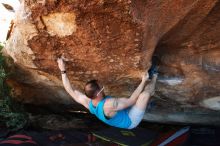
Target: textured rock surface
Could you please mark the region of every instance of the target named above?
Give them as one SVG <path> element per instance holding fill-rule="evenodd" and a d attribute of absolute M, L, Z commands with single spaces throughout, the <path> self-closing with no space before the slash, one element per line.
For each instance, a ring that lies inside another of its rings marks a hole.
<path fill-rule="evenodd" d="M 21 3 L 21 7 L 16 13 L 15 25 L 6 47 L 5 52 L 11 56 L 15 62 L 15 66 L 10 68 L 16 72 L 9 82 L 14 87 L 14 91 L 16 98 L 26 103 L 43 104 L 57 103 L 66 104 L 73 104 L 72 100 L 63 90 L 59 72 L 55 59 L 62 54 L 68 59 L 67 64 L 67 69 L 70 80 L 76 87 L 82 90 L 85 82 L 90 79 L 96 78 L 104 85 L 107 93 L 118 97 L 127 96 L 133 91 L 140 81 L 140 75 L 151 65 L 150 61 L 153 54 L 158 57 L 159 63 L 160 78 L 157 85 L 157 91 L 154 99 L 161 105 L 155 109 L 159 111 L 174 111 L 178 109 L 185 111 L 212 113 L 209 109 L 219 110 L 220 80 L 220 47 L 219 43 L 220 39 L 220 3 L 218 0 L 206 1 L 202 0 L 192 1 L 173 0 L 169 1 L 151 0 L 144 1 L 132 0 L 95 0 L 91 1 L 63 0 L 58 1 L 54 0 L 42 1 L 38 2 L 31 0 L 26 0 Z M 215 106 L 210 106 L 210 99 L 214 97 Z M 215 113 L 219 115 L 219 111 Z"/>

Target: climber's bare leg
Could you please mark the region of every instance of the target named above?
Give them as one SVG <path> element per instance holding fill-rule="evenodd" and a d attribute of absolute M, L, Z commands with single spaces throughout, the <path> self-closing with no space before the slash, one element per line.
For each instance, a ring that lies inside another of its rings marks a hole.
<path fill-rule="evenodd" d="M 155 91 L 155 87 L 157 78 L 157 74 L 154 74 L 152 79 L 150 83 L 147 85 L 146 86 L 142 92 L 139 96 L 136 102 L 133 106 L 135 106 L 140 109 L 145 111 L 146 108 L 150 98 L 154 93 Z"/>
<path fill-rule="evenodd" d="M 147 85 L 146 86 L 142 92 L 139 96 L 136 102 L 130 109 L 128 113 L 129 116 L 131 120 L 131 124 L 129 128 L 127 129 L 131 129 L 134 128 L 140 123 L 143 118 L 145 111 L 146 108 L 150 98 L 154 93 L 155 86 L 157 77 L 157 75 L 155 74 L 152 79 L 150 83 Z"/>

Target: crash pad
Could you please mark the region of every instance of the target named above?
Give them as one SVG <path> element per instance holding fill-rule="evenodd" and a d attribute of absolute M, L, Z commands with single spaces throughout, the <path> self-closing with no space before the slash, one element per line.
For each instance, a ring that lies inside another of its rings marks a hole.
<path fill-rule="evenodd" d="M 98 131 L 92 132 L 94 136 L 103 140 L 112 142 L 118 144 L 122 146 L 147 146 L 151 144 L 153 140 L 157 137 L 158 133 L 156 131 L 140 128 L 136 128 L 131 130 L 115 128 L 116 127 L 112 127 L 110 128 Z"/>

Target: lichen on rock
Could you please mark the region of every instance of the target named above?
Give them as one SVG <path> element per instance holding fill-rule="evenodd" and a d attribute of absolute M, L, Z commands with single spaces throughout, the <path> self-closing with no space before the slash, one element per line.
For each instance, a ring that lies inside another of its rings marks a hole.
<path fill-rule="evenodd" d="M 58 35 L 56 36 L 62 37 L 70 35 L 76 31 L 75 17 L 74 13 L 53 13 L 46 16 L 42 16 L 43 23 L 44 23 L 48 32 L 51 36 Z"/>

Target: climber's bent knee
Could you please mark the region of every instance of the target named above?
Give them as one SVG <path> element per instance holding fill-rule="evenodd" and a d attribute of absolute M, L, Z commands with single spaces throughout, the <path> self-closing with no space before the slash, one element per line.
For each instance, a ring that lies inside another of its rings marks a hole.
<path fill-rule="evenodd" d="M 129 117 L 131 120 L 131 124 L 128 128 L 128 129 L 132 129 L 138 126 L 141 121 L 143 118 L 145 111 L 146 110 L 141 110 L 141 109 L 134 105 L 133 108 L 132 106 L 128 113 Z"/>

